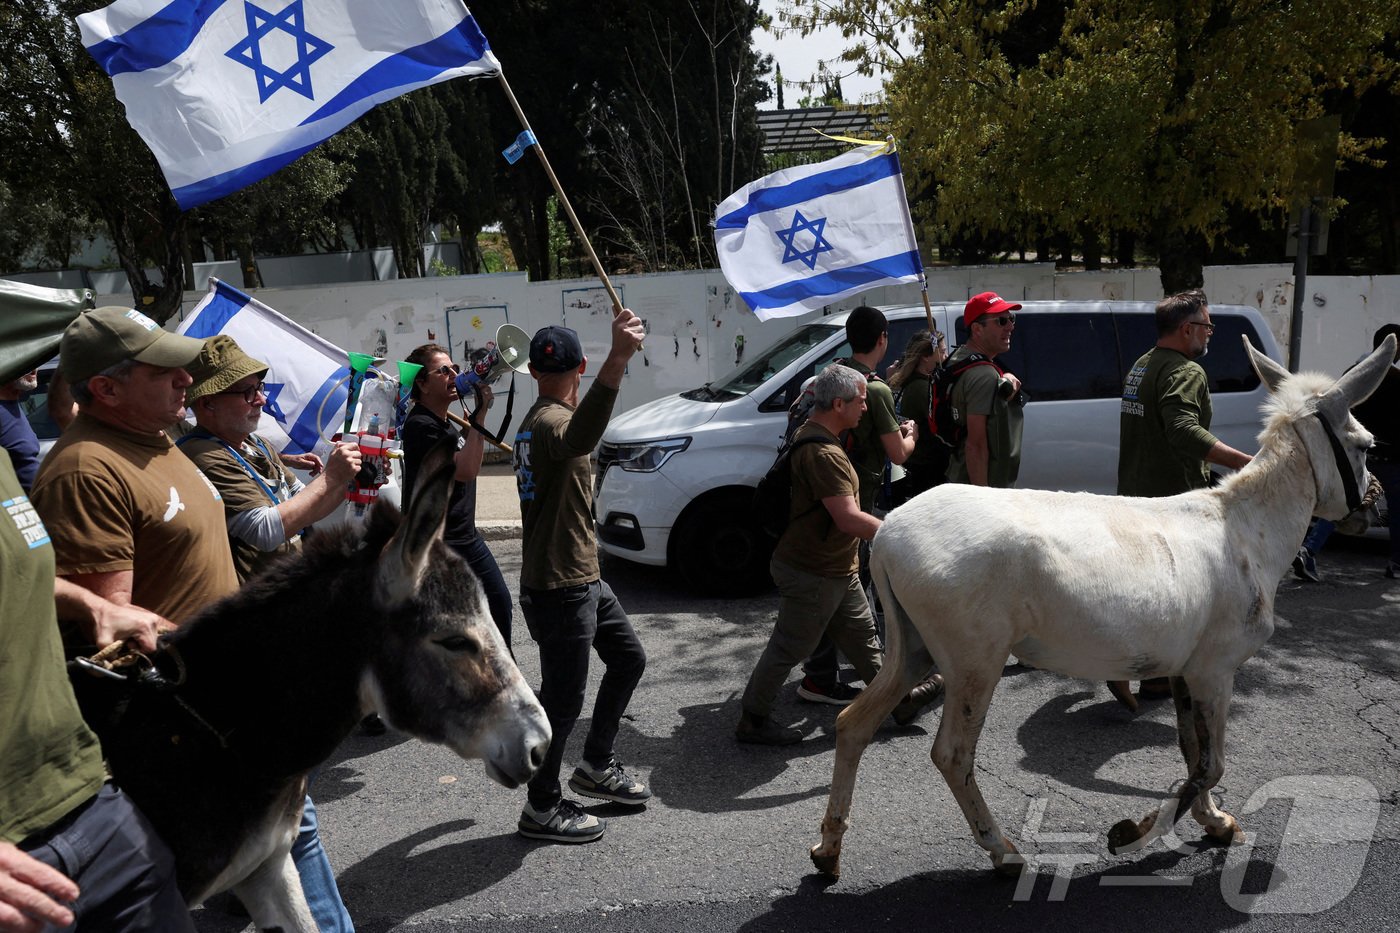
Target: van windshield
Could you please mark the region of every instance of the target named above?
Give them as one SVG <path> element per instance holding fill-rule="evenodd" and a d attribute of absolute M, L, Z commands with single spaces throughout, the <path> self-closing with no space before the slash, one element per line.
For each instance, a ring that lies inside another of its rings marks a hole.
<path fill-rule="evenodd" d="M 713 383 L 702 388 L 683 393 L 684 398 L 701 401 L 713 401 L 747 395 L 814 347 L 822 343 L 841 328 L 837 324 L 808 324 L 786 336 L 760 356 Z"/>

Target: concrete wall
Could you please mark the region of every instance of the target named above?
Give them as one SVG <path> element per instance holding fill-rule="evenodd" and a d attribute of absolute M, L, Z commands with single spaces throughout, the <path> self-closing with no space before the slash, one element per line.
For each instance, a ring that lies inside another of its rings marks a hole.
<path fill-rule="evenodd" d="M 259 289 L 256 297 L 345 349 L 399 360 L 420 343 L 435 341 L 449 346 L 457 360 L 494 337 L 498 325 L 508 321 L 531 333 L 545 324 L 561 323 L 578 330 L 590 360 L 600 362 L 607 349 L 611 316 L 606 293 L 595 279 L 529 282 L 524 273 L 497 274 Z M 618 411 L 717 379 L 800 323 L 821 318 L 820 313 L 762 323 L 743 307 L 718 270 L 616 277 L 613 281 L 625 304 L 646 319 L 645 352 L 634 357 L 622 389 Z M 1309 277 L 1303 318 L 1302 367 L 1338 373 L 1371 346 L 1371 334 L 1383 323 L 1400 320 L 1400 276 L 1381 277 Z M 930 269 L 929 292 L 933 301 L 962 301 L 985 289 L 1021 300 L 1065 298 L 1155 300 L 1161 293 L 1156 269 L 1056 273 L 1052 263 Z M 1207 267 L 1206 292 L 1218 303 L 1246 304 L 1261 309 L 1281 346 L 1286 348 L 1292 300 L 1292 269 L 1285 265 Z M 861 304 L 919 303 L 917 286 L 877 288 L 832 306 L 827 313 Z M 516 423 L 534 397 L 532 379 L 517 379 Z M 99 303 L 126 303 L 131 296 L 119 293 L 98 298 Z M 184 311 L 191 310 L 203 294 L 187 292 Z"/>

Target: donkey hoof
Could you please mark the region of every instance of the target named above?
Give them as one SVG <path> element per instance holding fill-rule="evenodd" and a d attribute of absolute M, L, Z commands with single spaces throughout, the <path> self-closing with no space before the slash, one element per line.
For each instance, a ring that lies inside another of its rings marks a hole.
<path fill-rule="evenodd" d="M 1012 879 L 1019 878 L 1024 869 L 1025 860 L 1019 853 L 1014 850 L 1008 853 L 991 856 L 994 871 L 999 877 Z"/>
<path fill-rule="evenodd" d="M 1110 853 L 1117 855 L 1132 851 L 1140 847 L 1143 831 L 1139 823 L 1130 819 L 1123 819 L 1111 827 L 1107 834 L 1107 840 Z"/>
<path fill-rule="evenodd" d="M 1247 842 L 1247 835 L 1235 818 L 1227 814 L 1225 816 L 1227 822 L 1223 825 L 1218 827 L 1205 827 L 1205 834 L 1211 839 L 1219 843 L 1230 845 L 1241 845 Z"/>
<path fill-rule="evenodd" d="M 813 846 L 809 853 L 811 859 L 817 871 L 821 874 L 834 880 L 840 878 L 839 851 L 826 854 L 820 854 L 821 844 Z"/>

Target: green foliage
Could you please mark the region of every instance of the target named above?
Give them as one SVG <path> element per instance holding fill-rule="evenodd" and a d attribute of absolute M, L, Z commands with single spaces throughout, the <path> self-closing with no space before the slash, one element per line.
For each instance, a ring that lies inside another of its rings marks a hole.
<path fill-rule="evenodd" d="M 1207 246 L 1228 231 L 1232 212 L 1276 212 L 1294 198 L 1295 130 L 1298 124 L 1397 76 L 1393 44 L 1400 19 L 1400 0 L 1312 0 L 1302 4 L 1269 0 L 1080 0 L 1061 5 L 1027 0 L 854 0 L 835 8 L 815 0 L 792 0 L 803 25 L 834 21 L 856 40 L 849 53 L 862 68 L 890 67 L 887 101 L 912 187 L 925 193 L 916 210 L 926 238 L 1009 234 L 1022 242 L 1059 231 L 1086 229 L 1105 238 L 1118 231 L 1143 235 L 1159 257 L 1169 292 L 1198 278 Z M 1376 141 L 1343 136 L 1340 157 L 1352 160 Z M 905 60 L 888 45 L 905 28 L 918 55 Z"/>

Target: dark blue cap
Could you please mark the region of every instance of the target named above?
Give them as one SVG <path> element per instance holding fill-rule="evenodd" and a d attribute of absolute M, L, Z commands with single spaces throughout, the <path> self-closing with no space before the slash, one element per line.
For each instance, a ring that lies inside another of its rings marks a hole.
<path fill-rule="evenodd" d="M 575 370 L 583 363 L 584 357 L 577 333 L 569 328 L 561 326 L 547 326 L 537 331 L 530 343 L 529 362 L 538 372 L 553 373 L 561 373 Z"/>

